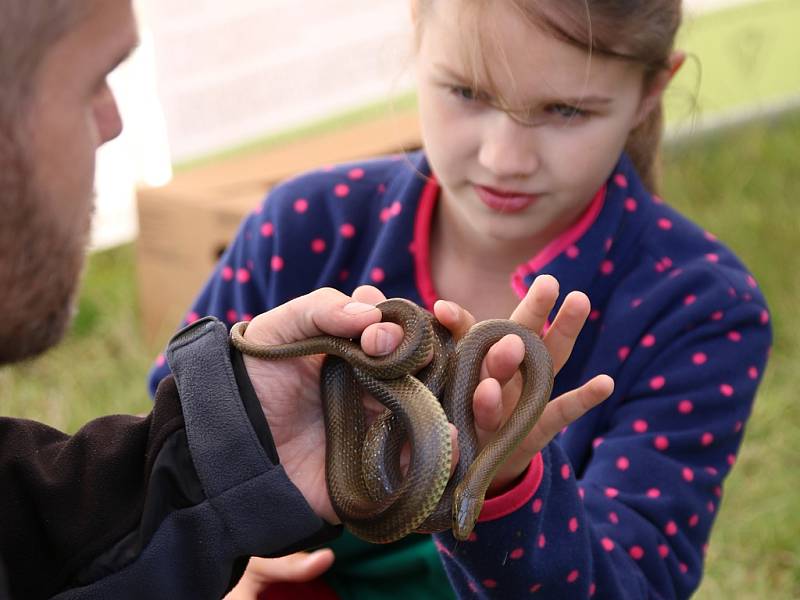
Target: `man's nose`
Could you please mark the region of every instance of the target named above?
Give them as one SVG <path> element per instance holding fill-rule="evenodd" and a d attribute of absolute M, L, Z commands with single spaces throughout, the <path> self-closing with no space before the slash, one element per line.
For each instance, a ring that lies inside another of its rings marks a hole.
<path fill-rule="evenodd" d="M 100 144 L 103 144 L 115 138 L 121 133 L 123 125 L 119 112 L 116 100 L 109 86 L 105 84 L 95 97 L 93 106 L 94 116 L 96 122 Z"/>

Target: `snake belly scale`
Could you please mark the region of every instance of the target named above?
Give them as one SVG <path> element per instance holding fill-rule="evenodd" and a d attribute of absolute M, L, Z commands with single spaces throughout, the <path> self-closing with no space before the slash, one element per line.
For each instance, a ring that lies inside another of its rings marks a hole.
<path fill-rule="evenodd" d="M 333 508 L 346 527 L 357 536 L 372 543 L 389 543 L 414 532 L 434 532 L 451 529 L 456 539 L 467 540 L 483 507 L 485 494 L 497 471 L 539 419 L 549 399 L 553 383 L 553 367 L 549 353 L 538 335 L 511 320 L 492 319 L 475 324 L 457 344 L 429 312 L 404 299 L 391 299 L 378 304 L 384 320 L 399 323 L 406 335 L 396 350 L 383 358 L 367 356 L 356 341 L 324 335 L 288 344 L 268 346 L 255 344 L 244 338 L 247 322 L 237 323 L 231 330 L 231 342 L 240 352 L 269 361 L 314 354 L 327 354 L 321 373 L 321 390 L 326 430 L 326 479 Z M 498 433 L 483 449 L 478 449 L 471 399 L 479 382 L 482 361 L 491 346 L 507 334 L 519 335 L 525 345 L 525 356 L 520 367 L 522 390 L 517 405 Z M 361 398 L 365 390 L 386 407 L 386 412 L 368 427 Z M 459 461 L 451 477 L 452 450 L 448 422 L 452 422 L 458 430 Z M 410 461 L 404 473 L 400 466 L 400 451 L 407 441 L 410 445 Z"/>

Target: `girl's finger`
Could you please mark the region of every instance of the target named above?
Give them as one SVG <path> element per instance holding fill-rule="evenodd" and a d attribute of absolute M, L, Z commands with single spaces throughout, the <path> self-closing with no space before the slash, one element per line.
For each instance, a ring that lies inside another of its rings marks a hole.
<path fill-rule="evenodd" d="M 570 356 L 576 340 L 589 315 L 591 307 L 588 297 L 583 292 L 573 291 L 567 295 L 550 327 L 544 336 L 543 340 L 551 355 L 553 362 L 554 372 L 558 372 Z"/>
<path fill-rule="evenodd" d="M 554 306 L 559 294 L 559 283 L 552 275 L 540 275 L 535 279 L 524 298 L 513 312 L 510 318 L 538 333 L 542 332 L 548 317 Z"/>
<path fill-rule="evenodd" d="M 455 340 L 461 339 L 475 322 L 475 319 L 471 313 L 456 303 L 442 300 L 438 300 L 434 305 L 434 315 L 439 322 L 448 329 Z"/>

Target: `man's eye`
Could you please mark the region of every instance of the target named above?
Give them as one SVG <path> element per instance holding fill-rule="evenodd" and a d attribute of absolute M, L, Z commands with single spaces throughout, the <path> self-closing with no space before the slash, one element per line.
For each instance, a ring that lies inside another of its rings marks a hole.
<path fill-rule="evenodd" d="M 547 108 L 550 113 L 563 118 L 571 119 L 588 116 L 587 112 L 574 106 L 559 104 L 553 104 Z"/>

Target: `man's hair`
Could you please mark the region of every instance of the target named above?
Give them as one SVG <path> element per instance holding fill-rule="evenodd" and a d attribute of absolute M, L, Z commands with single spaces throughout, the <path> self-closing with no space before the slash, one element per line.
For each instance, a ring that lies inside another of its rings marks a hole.
<path fill-rule="evenodd" d="M 24 109 L 23 104 L 31 95 L 37 70 L 49 48 L 68 31 L 82 15 L 87 3 L 83 0 L 0 0 L 0 127 L 11 127 Z"/>

